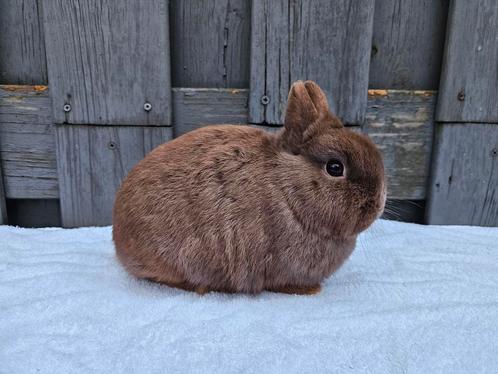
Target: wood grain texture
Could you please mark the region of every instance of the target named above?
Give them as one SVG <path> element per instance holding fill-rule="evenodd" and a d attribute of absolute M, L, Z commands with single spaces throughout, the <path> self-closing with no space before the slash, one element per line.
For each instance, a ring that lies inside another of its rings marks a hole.
<path fill-rule="evenodd" d="M 373 29 L 372 51 L 369 88 L 417 90 L 436 90 L 439 84 L 442 55 L 443 55 L 449 0 L 383 0 L 375 2 L 374 24 Z"/>
<path fill-rule="evenodd" d="M 248 110 L 247 106 L 248 94 L 248 90 L 230 89 L 202 89 L 180 88 L 173 88 L 173 95 L 174 135 L 179 136 L 198 127 L 203 124 L 220 124 L 227 123 L 236 124 L 247 123 L 248 117 Z"/>
<path fill-rule="evenodd" d="M 266 0 L 252 0 L 251 27 L 251 54 L 250 77 L 249 122 L 259 124 L 282 124 L 287 97 L 291 82 L 289 67 L 290 55 L 289 46 L 290 32 L 289 27 L 290 19 L 289 1 L 283 0 L 270 1 Z M 264 104 L 263 97 L 267 97 L 268 103 Z"/>
<path fill-rule="evenodd" d="M 326 92 L 332 109 L 347 123 L 358 124 L 363 122 L 366 109 L 370 55 L 373 26 L 374 1 L 370 0 L 360 2 L 352 0 L 318 0 L 314 1 L 292 0 L 253 0 L 252 19 L 250 107 L 249 118 L 251 123 L 281 124 L 290 84 L 298 79 L 314 79 Z M 270 99 L 266 106 L 262 101 L 264 95 Z"/>
<path fill-rule="evenodd" d="M 434 115 L 436 100 L 436 91 L 422 91 L 370 90 L 369 95 L 366 122 L 362 129 L 364 133 L 368 134 L 382 151 L 388 180 L 388 196 L 392 199 L 424 199 L 426 195 L 426 186 L 430 168 L 430 158 L 432 146 Z"/>
<path fill-rule="evenodd" d="M 172 73 L 173 85 L 177 87 L 191 87 L 240 88 L 249 86 L 250 18 L 250 1 L 244 0 L 171 0 L 171 45 Z"/>
<path fill-rule="evenodd" d="M 0 157 L 3 169 L 5 192 L 7 198 L 27 198 L 31 199 L 44 198 L 59 198 L 56 165 L 54 131 L 52 122 L 50 98 L 46 86 L 0 86 Z"/>
<path fill-rule="evenodd" d="M 172 127 L 135 127 L 61 125 L 56 127 L 56 146 L 57 152 L 62 226 L 67 227 L 94 226 L 110 225 L 112 221 L 112 210 L 115 193 L 121 182 L 131 168 L 156 146 L 172 138 Z"/>
<path fill-rule="evenodd" d="M 427 215 L 428 224 L 450 224 L 492 226 L 498 226 L 498 124 L 469 124 L 445 123 L 438 125 L 436 134 Z"/>
<path fill-rule="evenodd" d="M 48 71 L 55 123 L 123 125 L 169 125 L 171 104 L 170 83 L 168 8 L 166 0 L 124 0 L 120 1 L 106 0 L 44 0 L 43 8 Z M 152 105 L 150 112 L 143 109 L 146 101 Z M 71 104 L 71 110 L 67 113 L 63 109 L 65 104 Z"/>
<path fill-rule="evenodd" d="M 42 88 L 12 87 L 0 90 L 0 125 L 1 152 L 7 196 L 11 198 L 59 198 L 55 151 L 54 128 L 51 123 L 50 102 L 47 91 Z M 368 109 L 366 117 L 367 123 L 363 128 L 382 149 L 389 174 L 389 192 L 391 198 L 408 199 L 424 199 L 427 174 L 426 165 L 430 152 L 432 122 L 431 117 L 434 105 L 434 92 L 416 92 L 373 90 L 369 94 Z M 151 140 L 144 142 L 144 136 L 148 139 L 155 139 L 149 127 L 94 127 L 76 126 L 74 131 L 69 125 L 59 131 L 64 140 L 69 139 L 67 146 L 61 146 L 68 154 L 58 160 L 69 160 L 63 173 L 68 192 L 66 201 L 71 201 L 69 196 L 79 190 L 89 191 L 84 182 L 99 175 L 109 175 L 112 181 L 122 178 L 119 168 L 114 168 L 121 156 L 113 158 L 115 153 L 108 148 L 108 141 L 122 138 L 128 153 L 124 157 L 124 165 L 132 164 L 144 156 L 144 152 L 170 136 L 171 129 L 156 128 L 161 132 L 160 141 Z M 246 123 L 248 115 L 247 101 L 249 94 L 248 90 L 216 89 L 173 89 L 175 111 L 175 133 L 179 135 L 204 125 L 215 123 Z M 89 192 L 84 192 L 85 200 L 72 209 L 89 209 L 93 197 L 88 197 Z M 95 191 L 104 190 L 104 200 L 113 196 L 112 182 L 110 187 L 97 187 Z M 281 126 L 257 126 L 270 131 L 278 131 Z M 94 167 L 92 174 L 88 168 L 90 154 Z M 146 128 L 149 135 L 142 133 Z"/>
<path fill-rule="evenodd" d="M 432 91 L 411 91 L 369 90 L 366 123 L 362 128 L 357 127 L 358 131 L 362 130 L 370 136 L 382 150 L 388 173 L 388 185 L 389 197 L 395 199 L 424 199 L 426 195 L 426 185 L 429 172 L 430 153 L 432 144 L 433 122 L 436 93 Z M 248 116 L 247 106 L 248 90 L 200 89 L 174 89 L 173 97 L 175 117 L 174 121 L 175 135 L 177 136 L 208 124 L 245 124 Z M 282 126 L 253 125 L 252 126 L 274 132 L 279 130 Z"/>
<path fill-rule="evenodd" d="M 498 123 L 498 0 L 476 0 L 472 1 L 460 0 L 453 0 L 450 7 L 445 55 L 443 63 L 440 92 L 438 101 L 437 120 L 441 122 L 485 122 Z"/>
<path fill-rule="evenodd" d="M 46 60 L 43 29 L 41 18 L 41 0 L 0 0 L 0 84 L 46 84 L 47 78 Z"/>

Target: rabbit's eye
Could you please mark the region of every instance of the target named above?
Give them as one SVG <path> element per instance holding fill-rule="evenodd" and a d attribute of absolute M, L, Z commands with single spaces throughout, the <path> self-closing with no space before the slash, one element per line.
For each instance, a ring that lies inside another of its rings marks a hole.
<path fill-rule="evenodd" d="M 343 176 L 344 172 L 344 167 L 341 161 L 340 161 L 336 159 L 332 159 L 328 161 L 326 165 L 326 169 L 327 173 L 334 177 L 339 177 Z"/>

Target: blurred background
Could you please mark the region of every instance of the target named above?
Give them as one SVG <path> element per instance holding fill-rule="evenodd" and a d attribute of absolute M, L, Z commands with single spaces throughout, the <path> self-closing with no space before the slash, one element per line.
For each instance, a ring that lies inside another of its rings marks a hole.
<path fill-rule="evenodd" d="M 212 123 L 246 123 L 272 131 L 280 129 L 290 83 L 299 79 L 313 79 L 326 91 L 331 107 L 351 129 L 367 133 L 382 150 L 388 174 L 388 218 L 420 223 L 498 226 L 498 2 L 494 0 L 251 0 L 0 0 L 0 222 L 30 227 L 53 226 L 75 227 L 111 224 L 111 214 L 115 191 L 132 166 L 158 145 L 195 128 Z"/>

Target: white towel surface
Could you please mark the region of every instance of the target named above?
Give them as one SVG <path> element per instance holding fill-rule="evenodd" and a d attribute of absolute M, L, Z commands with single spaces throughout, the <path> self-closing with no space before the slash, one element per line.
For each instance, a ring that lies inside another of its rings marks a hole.
<path fill-rule="evenodd" d="M 325 283 L 322 293 L 316 296 L 297 296 L 267 293 L 256 296 L 213 294 L 202 296 L 130 278 L 115 259 L 110 228 L 54 229 L 28 229 L 0 226 L 0 373 L 348 373 L 498 373 L 498 228 L 423 226 L 385 221 L 379 221 L 361 236 L 356 250 L 343 267 Z"/>

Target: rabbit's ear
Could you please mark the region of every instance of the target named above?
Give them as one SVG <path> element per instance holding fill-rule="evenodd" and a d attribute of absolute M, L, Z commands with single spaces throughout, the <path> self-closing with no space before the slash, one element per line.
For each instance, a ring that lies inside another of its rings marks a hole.
<path fill-rule="evenodd" d="M 292 86 L 289 93 L 286 112 L 285 116 L 283 137 L 287 146 L 295 153 L 299 153 L 298 150 L 303 141 L 303 134 L 308 127 L 319 119 L 319 115 L 307 90 L 303 81 L 296 81 Z"/>
<path fill-rule="evenodd" d="M 325 94 L 319 86 L 313 81 L 309 80 L 303 83 L 319 116 L 322 118 L 330 114 L 329 109 L 327 98 Z"/>
<path fill-rule="evenodd" d="M 309 126 L 319 122 L 334 127 L 342 127 L 340 120 L 330 113 L 326 95 L 316 83 L 312 81 L 296 81 L 292 86 L 289 93 L 287 107 L 284 124 L 285 128 L 283 135 L 286 142 L 296 153 L 296 148 L 300 146 L 303 142 L 303 136 L 306 130 Z"/>
<path fill-rule="evenodd" d="M 289 93 L 284 125 L 285 123 L 286 130 L 294 132 L 303 133 L 309 125 L 310 125 L 319 119 L 319 114 L 315 107 L 308 91 L 303 81 L 296 81 L 292 86 Z"/>
<path fill-rule="evenodd" d="M 321 88 L 313 81 L 307 80 L 304 84 L 313 103 L 318 114 L 320 122 L 324 124 L 329 126 L 338 128 L 343 127 L 342 123 L 335 115 L 331 113 L 327 99 L 325 94 Z"/>

